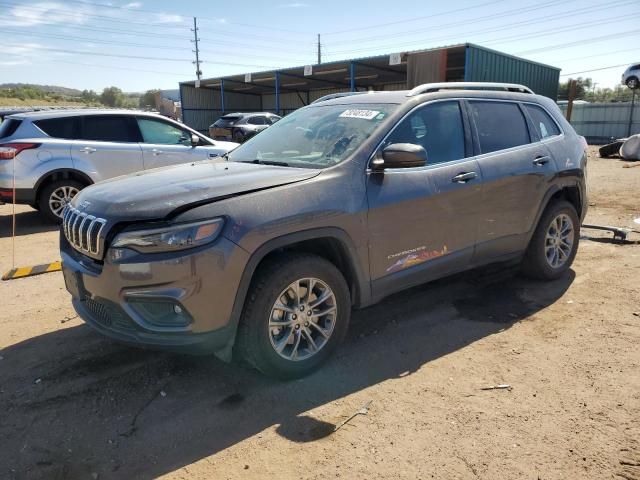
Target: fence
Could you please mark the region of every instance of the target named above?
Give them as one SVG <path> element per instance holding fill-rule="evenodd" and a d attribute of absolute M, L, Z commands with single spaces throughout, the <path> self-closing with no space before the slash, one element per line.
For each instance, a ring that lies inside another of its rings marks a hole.
<path fill-rule="evenodd" d="M 636 99 L 631 118 L 631 102 L 617 103 L 605 103 L 573 104 L 571 123 L 577 133 L 585 137 L 590 144 L 602 144 L 607 143 L 613 138 L 621 138 L 640 133 L 640 99 Z M 560 105 L 561 110 L 566 114 L 567 105 Z"/>

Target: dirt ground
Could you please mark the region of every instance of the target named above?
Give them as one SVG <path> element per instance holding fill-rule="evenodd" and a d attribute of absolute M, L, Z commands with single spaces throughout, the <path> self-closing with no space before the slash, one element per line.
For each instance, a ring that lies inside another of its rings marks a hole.
<path fill-rule="evenodd" d="M 251 479 L 257 478 L 428 479 L 597 479 L 640 480 L 640 243 L 615 244 L 604 234 L 585 230 L 573 269 L 556 283 L 536 283 L 507 271 L 482 270 L 406 291 L 370 308 L 355 313 L 347 341 L 333 360 L 317 373 L 298 382 L 280 383 L 210 357 L 185 357 L 128 348 L 101 337 L 75 317 L 60 273 L 0 283 L 0 477 L 50 479 L 142 478 Z M 640 168 L 623 168 L 627 161 L 598 159 L 593 148 L 589 166 L 590 204 L 587 222 L 632 227 L 640 212 Z M 36 212 L 19 207 L 16 264 L 21 265 L 57 260 L 57 230 L 44 225 Z M 11 267 L 10 206 L 0 206 L 0 270 Z M 333 428 L 367 405 L 366 414 L 356 416 L 335 432 Z M 509 384 L 511 389 L 481 390 L 496 384 Z M 629 237 L 640 242 L 640 233 Z"/>

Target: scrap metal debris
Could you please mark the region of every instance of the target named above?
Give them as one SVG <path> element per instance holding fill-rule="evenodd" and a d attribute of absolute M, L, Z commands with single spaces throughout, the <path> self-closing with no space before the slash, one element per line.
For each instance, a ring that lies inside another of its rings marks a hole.
<path fill-rule="evenodd" d="M 498 385 L 494 385 L 486 387 L 482 387 L 481 390 L 504 390 L 502 389 L 510 390 L 512 389 L 511 385 L 507 384 L 500 384 Z"/>
<path fill-rule="evenodd" d="M 360 409 L 343 421 L 335 426 L 333 432 L 337 431 L 344 426 L 358 415 L 367 415 L 371 404 L 372 404 L 372 400 L 370 400 Z"/>

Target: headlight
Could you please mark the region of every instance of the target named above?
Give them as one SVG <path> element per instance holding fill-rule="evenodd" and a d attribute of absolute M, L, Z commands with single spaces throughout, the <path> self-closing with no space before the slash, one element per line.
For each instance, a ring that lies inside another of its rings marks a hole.
<path fill-rule="evenodd" d="M 177 251 L 192 248 L 213 242 L 218 236 L 223 226 L 223 219 L 217 219 L 192 223 L 178 224 L 162 228 L 141 230 L 124 232 L 118 235 L 111 246 L 115 248 L 129 248 L 142 253 L 151 253 Z"/>

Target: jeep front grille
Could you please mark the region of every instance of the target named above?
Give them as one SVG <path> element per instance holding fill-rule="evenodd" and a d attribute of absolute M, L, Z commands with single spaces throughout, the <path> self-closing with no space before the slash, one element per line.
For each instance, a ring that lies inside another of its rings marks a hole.
<path fill-rule="evenodd" d="M 68 242 L 77 250 L 88 254 L 93 257 L 100 258 L 102 253 L 101 250 L 101 235 L 107 222 L 105 219 L 99 218 L 80 211 L 68 204 L 63 211 L 62 220 L 62 226 L 64 234 Z"/>

